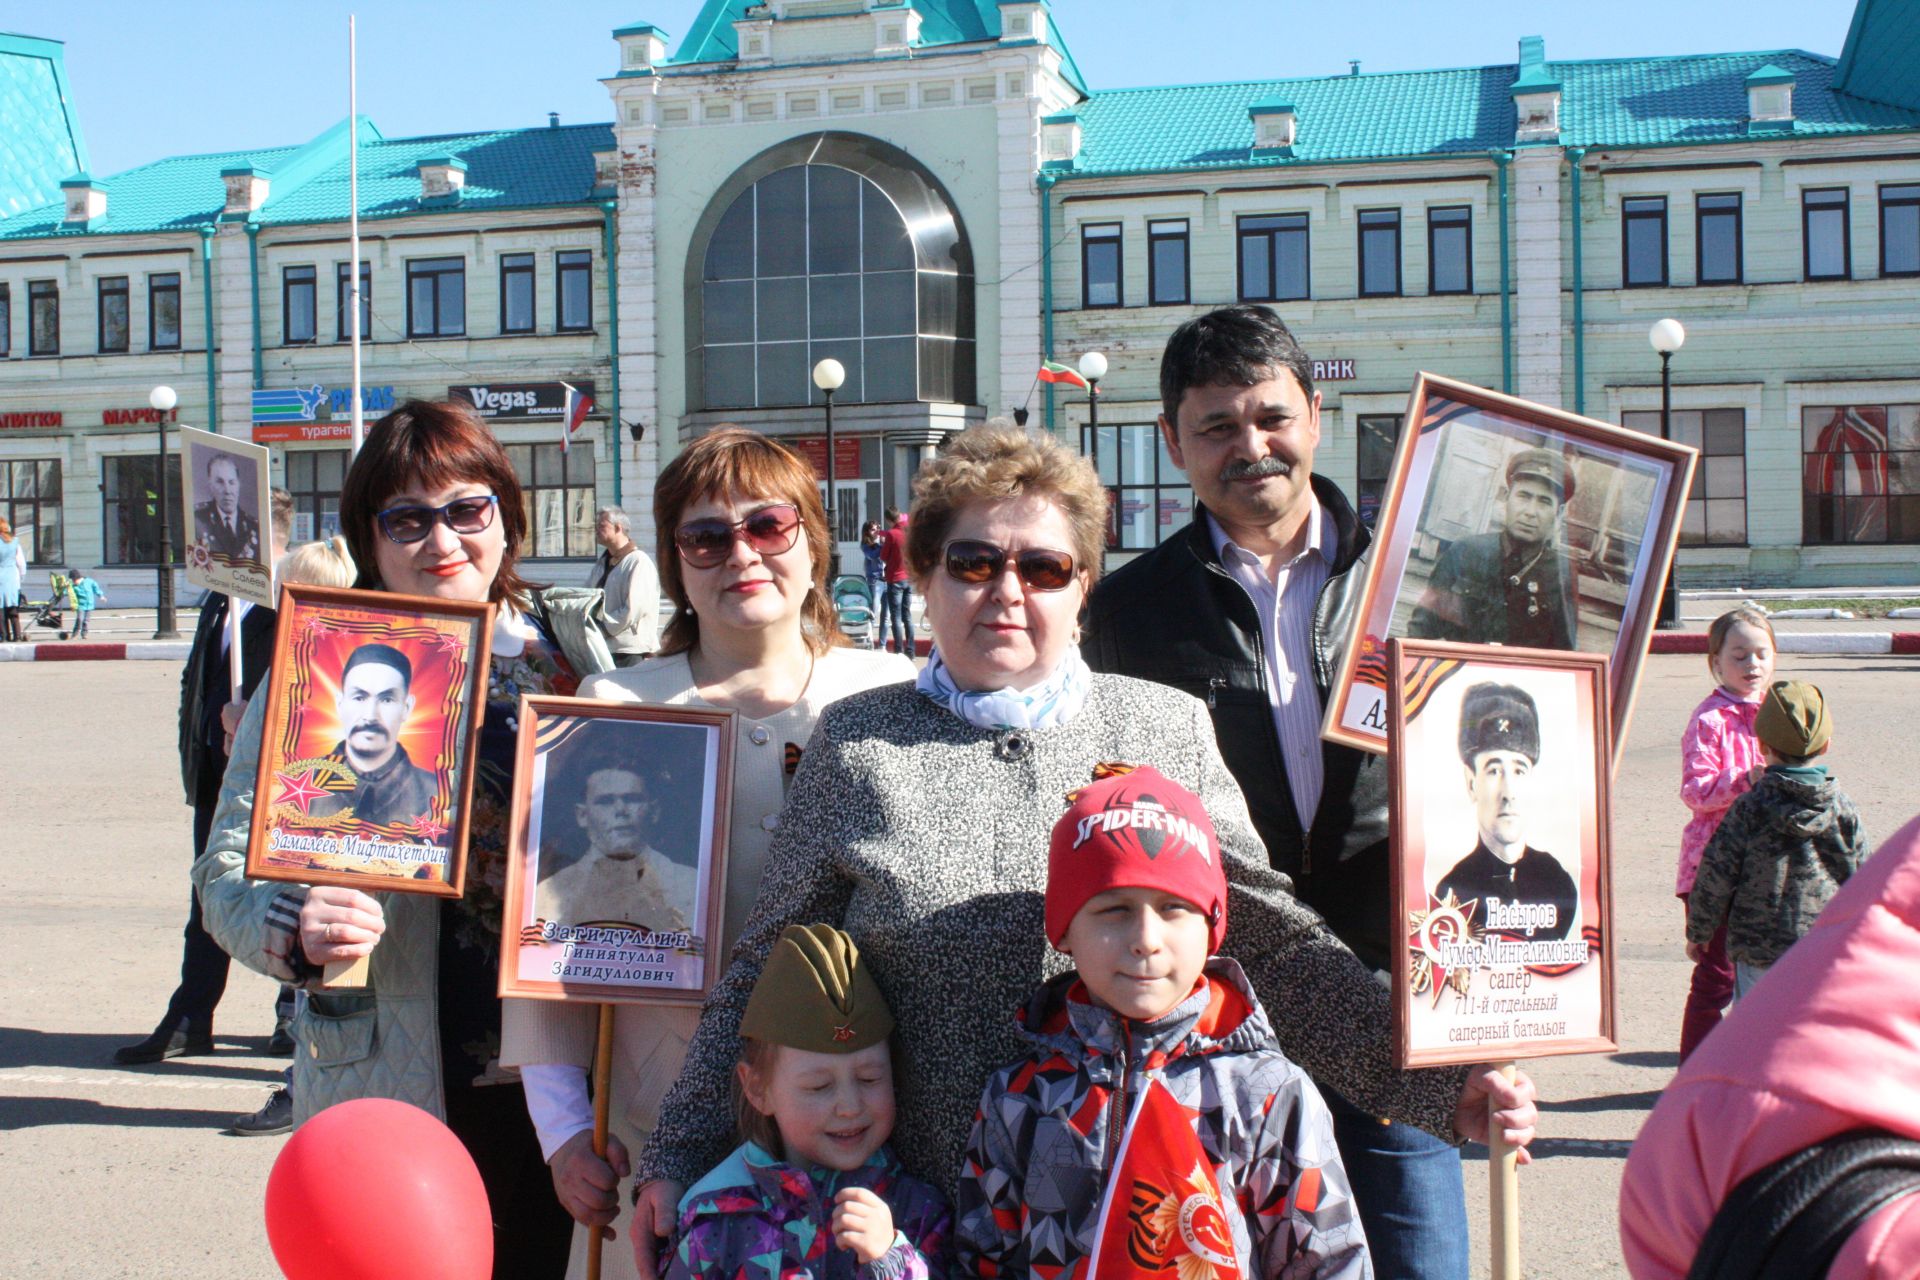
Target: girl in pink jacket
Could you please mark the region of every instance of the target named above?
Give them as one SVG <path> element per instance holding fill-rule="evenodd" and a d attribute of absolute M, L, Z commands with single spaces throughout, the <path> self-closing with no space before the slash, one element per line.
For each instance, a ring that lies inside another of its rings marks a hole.
<path fill-rule="evenodd" d="M 1708 633 L 1708 659 L 1717 687 L 1694 711 L 1683 738 L 1681 798 L 1693 814 L 1682 836 L 1676 890 L 1685 908 L 1704 849 L 1736 797 L 1749 789 L 1766 768 L 1753 724 L 1760 700 L 1774 676 L 1775 637 L 1766 614 L 1753 606 L 1741 606 L 1718 617 Z M 1734 972 L 1727 951 L 1724 925 L 1713 937 L 1704 956 L 1696 962 L 1684 1014 L 1679 1052 L 1682 1063 L 1719 1023 L 1733 996 Z"/>

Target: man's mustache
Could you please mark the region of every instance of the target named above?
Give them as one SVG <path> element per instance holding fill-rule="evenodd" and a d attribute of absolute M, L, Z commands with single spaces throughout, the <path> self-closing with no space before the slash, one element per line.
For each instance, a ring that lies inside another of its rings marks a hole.
<path fill-rule="evenodd" d="M 374 733 L 383 738 L 387 738 L 390 736 L 384 726 L 378 722 L 362 722 L 351 729 L 349 736 L 365 732 Z"/>
<path fill-rule="evenodd" d="M 1225 481 L 1247 478 L 1260 478 L 1291 475 L 1294 464 L 1277 456 L 1271 456 L 1257 461 L 1232 461 L 1225 465 L 1220 472 L 1220 478 Z"/>

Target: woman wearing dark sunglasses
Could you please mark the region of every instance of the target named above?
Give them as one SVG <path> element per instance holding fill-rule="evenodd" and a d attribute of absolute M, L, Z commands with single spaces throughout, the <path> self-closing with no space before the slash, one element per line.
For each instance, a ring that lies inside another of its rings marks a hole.
<path fill-rule="evenodd" d="M 362 1096 L 396 1097 L 442 1115 L 476 1158 L 496 1221 L 495 1276 L 557 1275 L 567 1256 L 572 1223 L 554 1200 L 522 1088 L 496 1062 L 502 1004 L 494 994 L 519 695 L 574 693 L 580 678 L 612 666 L 606 643 L 591 621 L 592 596 L 576 589 L 536 589 L 516 569 L 527 535 L 527 507 L 512 463 L 488 426 L 463 405 L 411 401 L 372 425 L 343 485 L 339 517 L 363 588 L 498 605 L 470 826 L 468 893 L 458 901 L 409 895 L 376 898 L 352 889 L 250 882 L 242 875 L 265 699 L 255 699 L 239 729 L 211 839 L 194 872 L 209 930 L 237 959 L 281 980 L 309 984 L 327 963 L 372 955 L 370 987 L 360 995 L 313 989 L 294 1032 L 307 1051 L 294 1055 L 296 1122 L 334 1103 Z"/>
<path fill-rule="evenodd" d="M 780 816 L 791 767 L 826 705 L 860 690 L 913 679 L 914 667 L 907 657 L 854 649 L 841 632 L 827 591 L 828 529 L 813 471 L 797 453 L 764 435 L 723 427 L 691 443 L 662 472 L 655 490 L 655 522 L 663 587 L 675 610 L 655 657 L 584 682 L 581 693 L 597 699 L 729 708 L 740 714 L 735 745 L 724 930 L 713 954 L 725 957 L 747 921 Z M 573 1273 L 583 1275 L 586 1231 L 611 1225 L 617 1234 L 627 1228 L 616 1186 L 653 1125 L 699 1017 L 698 1009 L 621 1005 L 616 1010 L 609 1159 L 594 1156 L 587 1075 L 594 1049 L 597 1017 L 593 1006 L 508 999 L 502 1057 L 525 1077 L 559 1199 L 579 1223 Z M 630 1249 L 603 1252 L 603 1277 L 632 1276 L 634 1264 Z"/>
<path fill-rule="evenodd" d="M 1447 1073 L 1395 1073 L 1384 1034 L 1386 997 L 1363 966 L 1271 870 L 1201 701 L 1167 686 L 1089 671 L 1077 651 L 1077 618 L 1102 562 L 1109 499 L 1089 464 L 1049 436 L 991 423 L 961 433 L 917 475 L 907 555 L 933 631 L 933 655 L 915 683 L 853 695 L 823 714 L 780 820 L 758 902 L 727 973 L 708 1000 L 684 1066 L 639 1161 L 636 1233 L 667 1233 L 682 1186 L 706 1173 L 730 1147 L 729 1075 L 738 1055 L 737 1029 L 750 991 L 781 928 L 825 921 L 849 931 L 885 993 L 896 1022 L 898 1118 L 891 1142 L 909 1171 L 954 1195 L 966 1138 L 988 1074 L 1026 1051 L 1012 1015 L 1035 985 L 1067 967 L 1045 944 L 1043 905 L 1049 835 L 1069 793 L 1087 785 L 1101 762 L 1148 764 L 1201 796 L 1216 826 L 1233 894 L 1225 952 L 1239 960 L 1278 1023 L 1286 1052 L 1316 1077 L 1388 1115 L 1446 1129 L 1459 1088 Z M 1377 1015 L 1378 1026 L 1348 1035 L 1361 1015 Z"/>

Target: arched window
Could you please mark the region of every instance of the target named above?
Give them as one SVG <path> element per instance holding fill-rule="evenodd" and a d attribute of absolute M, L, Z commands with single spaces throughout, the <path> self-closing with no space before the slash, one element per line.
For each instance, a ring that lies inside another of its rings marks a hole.
<path fill-rule="evenodd" d="M 972 402 L 975 388 L 972 262 L 965 234 L 944 192 L 925 170 L 899 149 L 857 134 L 817 134 L 778 145 L 748 164 L 721 188 L 695 231 L 689 263 L 690 404 L 708 410 L 797 406 L 820 401 L 810 373 L 819 359 L 837 358 L 847 372 L 836 398 L 841 403 Z"/>

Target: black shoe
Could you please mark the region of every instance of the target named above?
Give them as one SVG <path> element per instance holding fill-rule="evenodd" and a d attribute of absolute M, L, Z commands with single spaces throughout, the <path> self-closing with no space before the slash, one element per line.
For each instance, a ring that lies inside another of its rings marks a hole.
<path fill-rule="evenodd" d="M 293 1126 L 293 1099 L 290 1090 L 284 1087 L 276 1089 L 265 1104 L 256 1112 L 236 1117 L 227 1131 L 239 1136 L 267 1136 L 288 1133 Z"/>
<path fill-rule="evenodd" d="M 163 1029 L 158 1030 L 142 1041 L 116 1049 L 113 1057 L 114 1063 L 121 1065 L 137 1065 L 154 1063 L 180 1056 L 205 1056 L 214 1053 L 214 1043 L 210 1032 L 192 1033 L 184 1029 Z"/>
<path fill-rule="evenodd" d="M 295 1050 L 295 1042 L 290 1033 L 290 1020 L 277 1018 L 274 1030 L 267 1043 L 264 1051 L 267 1056 L 286 1057 L 292 1056 Z"/>

